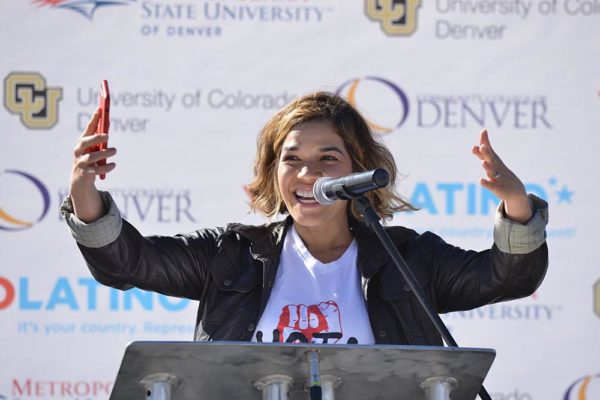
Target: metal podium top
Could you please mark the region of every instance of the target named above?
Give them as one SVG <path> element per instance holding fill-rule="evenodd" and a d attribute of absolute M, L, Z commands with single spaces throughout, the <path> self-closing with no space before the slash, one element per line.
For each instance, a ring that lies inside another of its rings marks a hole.
<path fill-rule="evenodd" d="M 290 400 L 306 399 L 308 395 L 304 390 L 308 377 L 308 366 L 305 353 L 316 349 L 319 353 L 321 374 L 341 377 L 343 382 L 335 392 L 337 399 L 415 400 L 425 398 L 419 384 L 427 378 L 441 376 L 454 378 L 460 383 L 452 393 L 452 400 L 470 400 L 474 399 L 495 357 L 495 351 L 490 349 L 432 347 L 426 346 L 295 344 L 234 342 L 134 342 L 127 347 L 110 400 L 132 400 L 145 398 L 143 379 L 154 374 L 165 373 L 175 376 L 177 380 L 172 392 L 173 399 L 216 400 L 237 400 L 262 399 L 262 394 L 254 385 L 260 379 L 270 375 L 286 375 L 293 378 L 289 394 Z"/>

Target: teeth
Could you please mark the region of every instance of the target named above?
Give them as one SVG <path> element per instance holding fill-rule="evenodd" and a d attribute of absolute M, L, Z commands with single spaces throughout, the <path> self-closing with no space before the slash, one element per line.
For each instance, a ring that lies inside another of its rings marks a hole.
<path fill-rule="evenodd" d="M 311 198 L 309 198 L 299 197 L 298 200 L 299 203 L 306 204 L 316 204 L 317 202 L 315 199 Z"/>
<path fill-rule="evenodd" d="M 296 191 L 296 195 L 301 196 L 299 197 L 309 198 L 313 198 L 313 192 L 312 190 L 308 191 L 298 190 Z"/>
<path fill-rule="evenodd" d="M 312 189 L 299 189 L 295 191 L 295 193 L 299 202 L 303 204 L 315 204 L 318 202 L 314 199 L 314 195 Z"/>

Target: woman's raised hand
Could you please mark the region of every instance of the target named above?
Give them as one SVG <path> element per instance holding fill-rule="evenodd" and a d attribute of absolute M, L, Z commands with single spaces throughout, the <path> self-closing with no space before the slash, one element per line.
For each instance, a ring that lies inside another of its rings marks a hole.
<path fill-rule="evenodd" d="M 479 145 L 473 146 L 472 151 L 482 162 L 482 166 L 488 178 L 480 178 L 480 184 L 491 191 L 499 198 L 504 201 L 506 216 L 511 220 L 522 223 L 526 223 L 532 217 L 532 209 L 524 186 L 520 179 L 508 168 L 494 151 L 490 143 L 487 130 L 480 131 Z"/>
<path fill-rule="evenodd" d="M 104 206 L 100 196 L 95 186 L 96 175 L 107 174 L 116 167 L 116 163 L 97 164 L 101 161 L 116 154 L 116 148 L 108 148 L 104 150 L 96 150 L 96 145 L 104 143 L 108 141 L 108 134 L 104 133 L 96 133 L 96 129 L 100 113 L 97 109 L 79 139 L 74 150 L 74 157 L 70 180 L 70 194 L 76 216 L 84 222 L 91 222 L 99 218 L 105 214 Z"/>

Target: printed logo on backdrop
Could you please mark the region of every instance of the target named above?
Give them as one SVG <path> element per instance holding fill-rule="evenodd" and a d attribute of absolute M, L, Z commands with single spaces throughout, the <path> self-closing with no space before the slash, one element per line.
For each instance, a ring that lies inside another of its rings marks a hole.
<path fill-rule="evenodd" d="M 562 400 L 589 400 L 600 399 L 600 374 L 590 375 L 585 376 L 578 379 L 572 384 L 568 388 Z"/>
<path fill-rule="evenodd" d="M 124 291 L 102 285 L 90 277 L 73 277 L 59 276 L 50 281 L 46 278 L 23 276 L 15 278 L 0 276 L 0 312 L 11 309 L 20 312 L 21 316 L 14 321 L 16 333 L 23 335 L 40 335 L 45 336 L 68 335 L 126 335 L 130 336 L 149 335 L 192 335 L 194 331 L 193 321 L 178 323 L 151 320 L 152 312 L 156 310 L 171 313 L 175 315 L 187 310 L 192 303 L 189 299 L 168 297 L 160 294 L 134 288 Z M 54 322 L 49 319 L 42 321 L 34 316 L 40 313 L 57 316 L 58 320 Z M 130 315 L 124 322 L 116 318 L 106 318 L 107 312 L 111 315 Z M 97 320 L 80 318 L 83 312 L 91 316 L 98 315 Z M 78 315 L 65 321 L 65 316 L 68 312 Z M 133 313 L 137 316 L 135 320 L 130 319 Z"/>
<path fill-rule="evenodd" d="M 271 23 L 291 25 L 322 23 L 326 15 L 334 12 L 334 7 L 323 3 L 336 4 L 331 0 L 287 0 L 252 2 L 235 0 L 201 1 L 182 3 L 165 0 L 160 1 L 112 0 L 33 0 L 32 4 L 53 9 L 70 10 L 89 20 L 93 19 L 97 10 L 105 7 L 134 5 L 138 7 L 126 7 L 137 12 L 141 26 L 134 22 L 132 26 L 143 36 L 215 38 L 223 35 L 226 30 L 238 25 L 246 23 L 254 29 L 256 24 Z"/>
<path fill-rule="evenodd" d="M 501 322 L 508 321 L 517 321 L 531 323 L 555 320 L 558 313 L 563 312 L 563 306 L 559 304 L 546 303 L 537 292 L 528 298 L 504 303 L 493 304 L 485 306 L 472 310 L 454 312 L 441 315 L 442 319 L 450 323 L 461 321 L 497 321 Z"/>
<path fill-rule="evenodd" d="M 62 88 L 58 87 L 47 87 L 46 80 L 39 72 L 13 72 L 4 78 L 4 107 L 12 114 L 19 115 L 21 123 L 26 127 L 30 129 L 49 129 L 55 126 L 58 121 L 58 104 L 62 97 Z"/>
<path fill-rule="evenodd" d="M 479 220 L 477 225 L 457 228 L 452 222 L 458 219 L 463 222 L 480 217 L 491 216 L 496 210 L 499 200 L 492 192 L 482 186 L 476 181 L 449 181 L 426 182 L 424 181 L 416 182 L 412 188 L 407 187 L 407 197 L 412 204 L 421 210 L 417 212 L 404 213 L 403 216 L 412 217 L 424 214 L 439 218 L 439 225 L 435 224 L 414 227 L 418 232 L 430 231 L 446 238 L 450 237 L 492 239 L 493 231 L 488 219 Z M 574 198 L 575 192 L 568 183 L 562 182 L 552 177 L 545 181 L 525 182 L 525 188 L 527 192 L 535 195 L 558 207 L 570 207 L 574 205 Z M 548 227 L 546 233 L 548 238 L 557 239 L 575 239 L 577 234 L 576 225 L 569 225 Z"/>
<path fill-rule="evenodd" d="M 401 85 L 387 78 L 369 76 L 365 78 L 353 78 L 341 84 L 335 92 L 344 96 L 363 113 L 376 132 L 387 133 L 400 129 L 421 130 L 443 129 L 496 128 L 532 131 L 553 129 L 552 120 L 547 96 L 538 94 L 527 95 L 506 93 L 500 94 L 478 93 L 427 93 L 410 95 L 408 91 L 400 89 Z M 369 116 L 375 113 L 377 117 L 373 119 Z M 409 107 L 412 111 L 409 117 Z"/>
<path fill-rule="evenodd" d="M 416 182 L 408 200 L 422 211 L 432 215 L 455 216 L 483 216 L 493 214 L 500 200 L 490 191 L 482 187 L 478 182 L 439 181 L 434 183 L 422 182 Z M 539 197 L 556 205 L 568 206 L 572 205 L 575 192 L 570 189 L 568 184 L 559 184 L 557 178 L 553 177 L 544 182 L 528 182 L 524 184 L 528 193 L 532 193 Z"/>
<path fill-rule="evenodd" d="M 551 109 L 547 97 L 542 94 L 459 94 L 412 94 L 390 79 L 372 76 L 354 78 L 346 81 L 337 88 L 336 93 L 343 96 L 361 112 L 374 132 L 381 134 L 392 134 L 407 131 L 411 134 L 426 132 L 477 130 L 488 127 L 491 131 L 508 130 L 526 133 L 537 131 L 548 131 L 553 129 Z M 418 213 L 408 213 L 403 215 L 429 215 L 439 217 L 440 225 L 416 226 L 417 231 L 431 231 L 445 237 L 476 238 L 491 239 L 493 232 L 488 220 L 479 220 L 476 226 L 455 228 L 455 220 L 468 221 L 463 217 L 479 217 L 493 214 L 499 202 L 498 197 L 475 181 L 458 181 L 416 182 L 413 188 L 408 187 L 407 197 L 412 204 L 421 209 Z M 559 207 L 569 207 L 573 205 L 575 192 L 569 184 L 551 176 L 546 181 L 527 182 L 526 190 Z M 553 227 L 547 230 L 547 238 L 574 239 L 577 233 L 575 225 Z"/>
<path fill-rule="evenodd" d="M 193 213 L 193 198 L 190 190 L 181 188 L 107 188 L 103 190 L 109 191 L 118 208 L 121 216 L 131 222 L 170 224 L 188 223 L 195 223 L 196 219 Z M 68 194 L 68 188 L 60 188 L 58 191 L 58 198 L 61 202 Z"/>
<path fill-rule="evenodd" d="M 9 231 L 19 231 L 31 228 L 43 220 L 49 211 L 50 201 L 50 196 L 49 191 L 45 184 L 38 178 L 27 172 L 16 170 L 4 170 L 0 175 L 0 187 L 2 187 L 2 193 L 0 207 L 0 230 Z"/>
<path fill-rule="evenodd" d="M 120 6 L 132 4 L 136 0 L 33 0 L 32 3 L 41 6 L 39 7 L 48 6 L 57 9 L 73 11 L 86 18 L 92 20 L 96 11 L 100 8 L 104 8 L 110 6 Z"/>
<path fill-rule="evenodd" d="M 365 114 L 370 114 L 365 118 L 370 128 L 375 132 L 381 134 L 387 134 L 401 127 L 405 122 L 409 113 L 409 103 L 408 98 L 402 89 L 395 83 L 386 79 L 372 76 L 362 78 L 358 78 L 352 79 L 344 83 L 337 89 L 336 94 L 346 97 L 347 101 Z M 379 99 L 386 99 L 383 107 L 377 108 L 373 107 L 373 102 L 365 101 L 370 96 Z M 372 114 L 377 114 L 377 123 L 372 118 Z M 361 90 L 359 93 L 359 85 Z"/>
<path fill-rule="evenodd" d="M 334 14 L 336 1 L 332 0 L 287 0 L 265 1 L 215 0 L 200 0 L 185 3 L 168 1 L 104 0 L 33 0 L 32 4 L 56 9 L 73 11 L 85 18 L 92 20 L 97 10 L 112 6 L 133 6 L 131 7 L 117 7 L 126 10 L 132 10 L 129 24 L 125 28 L 134 29 L 137 34 L 146 37 L 193 38 L 219 38 L 235 30 L 239 32 L 240 26 L 244 25 L 249 29 L 256 30 L 256 24 L 278 24 L 286 27 L 311 26 L 325 22 L 327 15 Z"/>
<path fill-rule="evenodd" d="M 80 380 L 74 381 L 55 379 L 50 379 L 40 380 L 29 378 L 24 378 L 13 378 L 11 381 L 11 390 L 13 398 L 16 400 L 24 398 L 41 398 L 50 399 L 61 398 L 82 399 L 101 398 L 106 399 L 110 394 L 114 382 L 110 381 L 102 381 Z M 0 396 L 0 399 L 6 399 L 6 397 Z"/>
<path fill-rule="evenodd" d="M 142 24 L 140 32 L 143 36 L 182 37 L 212 38 L 223 36 L 236 26 L 244 24 L 256 30 L 256 24 L 282 24 L 287 27 L 318 24 L 324 22 L 326 15 L 333 13 L 334 8 L 324 4 L 333 2 L 322 0 L 288 0 L 252 2 L 244 1 L 223 0 L 219 1 L 201 1 L 194 3 L 173 3 L 168 1 L 156 2 L 140 2 Z"/>
<path fill-rule="evenodd" d="M 191 191 L 186 188 L 105 188 L 110 193 L 123 218 L 135 223 L 151 223 L 168 224 L 195 223 L 196 219 L 193 212 L 193 197 Z M 68 188 L 59 188 L 57 198 L 61 202 L 68 194 Z M 62 222 L 62 215 L 58 218 Z"/>
<path fill-rule="evenodd" d="M 0 173 L 0 231 L 20 231 L 29 229 L 40 223 L 47 215 L 51 205 L 50 190 L 41 179 L 28 172 L 8 168 Z M 195 223 L 196 219 L 192 211 L 193 199 L 190 190 L 181 188 L 113 188 L 109 190 L 123 217 L 135 222 L 143 222 L 166 224 Z M 55 191 L 58 204 L 68 195 L 68 188 L 60 188 Z M 63 218 L 60 214 L 56 222 L 63 223 Z"/>
<path fill-rule="evenodd" d="M 365 14 L 372 20 L 380 23 L 381 28 L 388 36 L 408 36 L 415 32 L 417 25 L 417 10 L 421 5 L 421 0 L 365 0 Z"/>
<path fill-rule="evenodd" d="M 512 34 L 516 29 L 517 35 L 522 35 L 518 29 L 520 25 L 531 25 L 529 19 L 534 18 L 538 21 L 544 18 L 582 18 L 587 19 L 600 16 L 600 2 L 596 0 L 549 0 L 485 1 L 455 0 L 436 0 L 433 4 L 438 15 L 443 17 L 435 21 L 434 38 L 445 40 L 503 40 Z M 546 24 L 553 25 L 553 20 L 549 19 Z"/>
<path fill-rule="evenodd" d="M 263 90 L 250 92 L 242 89 L 217 87 L 207 88 L 193 88 L 180 92 L 166 90 L 161 88 L 147 89 L 120 88 L 112 87 L 111 92 L 111 107 L 115 110 L 119 110 L 111 115 L 111 132 L 122 132 L 138 134 L 150 132 L 153 118 L 157 117 L 158 112 L 168 113 L 177 110 L 185 110 L 196 111 L 205 109 L 231 111 L 265 111 L 274 112 L 282 108 L 297 96 L 285 90 L 267 91 Z M 77 104 L 81 107 L 81 111 L 76 114 L 76 123 L 78 132 L 84 130 L 93 114 L 89 112 L 97 106 L 99 94 L 99 87 L 83 86 L 76 89 Z M 128 110 L 119 112 L 122 108 Z"/>
<path fill-rule="evenodd" d="M 20 311 L 42 311 L 46 312 L 63 311 L 108 311 L 112 312 L 151 311 L 157 309 L 174 312 L 181 311 L 189 305 L 190 300 L 186 299 L 173 298 L 135 288 L 125 291 L 103 286 L 94 279 L 82 277 L 78 278 L 61 276 L 57 277 L 52 281 L 35 277 L 22 276 L 17 279 L 10 279 L 6 277 L 0 276 L 0 311 L 13 307 Z"/>

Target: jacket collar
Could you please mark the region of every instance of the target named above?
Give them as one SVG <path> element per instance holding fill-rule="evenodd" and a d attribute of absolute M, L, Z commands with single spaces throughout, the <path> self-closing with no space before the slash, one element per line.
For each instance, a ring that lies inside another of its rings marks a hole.
<path fill-rule="evenodd" d="M 232 224 L 228 225 L 228 229 L 238 234 L 243 238 L 250 242 L 250 251 L 255 258 L 262 259 L 270 258 L 276 256 L 278 257 L 281 252 L 285 236 L 289 227 L 292 223 L 292 219 L 288 216 L 285 220 L 279 221 L 272 223 L 258 226 L 238 224 Z"/>
<path fill-rule="evenodd" d="M 358 258 L 357 262 L 362 276 L 368 279 L 372 278 L 378 272 L 381 267 L 389 262 L 389 257 L 383 246 L 375 234 L 368 229 L 363 223 L 358 221 L 354 218 L 350 218 L 349 223 L 357 243 L 358 249 Z"/>
<path fill-rule="evenodd" d="M 264 225 L 256 226 L 237 224 L 229 224 L 228 229 L 240 235 L 251 243 L 250 251 L 254 258 L 262 260 L 270 259 L 277 266 L 279 262 L 279 257 L 282 250 L 283 242 L 288 229 L 292 223 L 292 218 L 289 216 L 284 220 Z M 360 222 L 353 218 L 349 218 L 349 224 L 357 243 L 358 251 L 358 258 L 357 263 L 363 277 L 369 279 L 373 277 L 382 266 L 389 262 L 389 257 L 376 235 L 372 232 Z"/>

